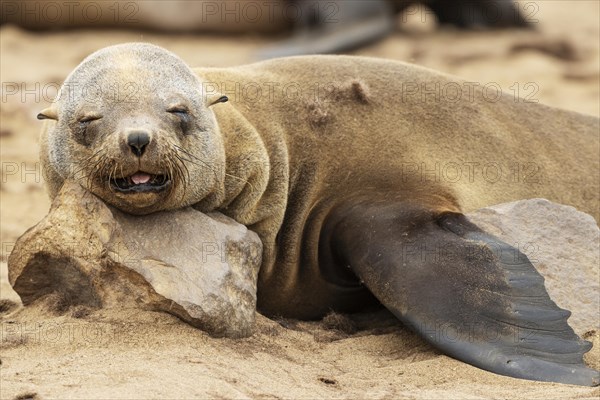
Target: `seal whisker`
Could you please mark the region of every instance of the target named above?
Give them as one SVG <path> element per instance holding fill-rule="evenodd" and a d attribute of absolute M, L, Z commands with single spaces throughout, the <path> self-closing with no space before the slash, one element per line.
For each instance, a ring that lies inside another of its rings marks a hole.
<path fill-rule="evenodd" d="M 177 176 L 178 181 L 183 182 L 183 188 L 182 197 L 183 199 L 187 190 L 187 182 L 189 181 L 190 177 L 189 171 L 179 154 L 176 152 L 172 152 L 173 156 L 175 160 L 170 158 L 171 165 L 170 165 L 173 170 L 173 174 Z"/>
<path fill-rule="evenodd" d="M 78 163 L 78 168 L 73 169 L 71 176 L 73 180 L 85 180 L 85 185 L 87 188 L 91 188 L 91 183 L 95 178 L 96 176 L 100 174 L 104 163 L 104 159 L 102 158 L 94 160 L 104 149 L 100 149 L 95 152 Z M 78 175 L 85 170 L 89 170 L 90 172 L 78 178 Z"/>
<path fill-rule="evenodd" d="M 103 149 L 99 149 L 91 155 L 90 156 L 85 158 L 79 163 L 80 167 L 78 170 L 74 170 L 72 174 L 73 178 L 83 170 L 89 167 L 91 164 L 93 160 L 98 154 L 102 152 Z M 94 166 L 98 166 L 99 162 L 95 162 Z"/>
<path fill-rule="evenodd" d="M 113 179 L 115 179 L 116 175 L 117 169 L 121 167 L 121 166 L 115 163 L 109 175 L 108 179 L 106 183 L 107 185 L 107 189 L 110 190 L 110 184 Z M 121 172 L 122 172 L 122 168 L 121 168 Z"/>
<path fill-rule="evenodd" d="M 101 149 L 99 149 L 91 155 L 83 160 L 84 162 L 92 160 L 95 157 L 105 149 L 99 148 Z"/>
<path fill-rule="evenodd" d="M 92 168 L 91 173 L 87 174 L 85 184 L 87 188 L 91 188 L 92 186 L 92 182 L 96 179 L 96 175 L 101 173 L 103 162 L 102 164 L 102 160 L 97 160 L 94 165 L 93 170 Z"/>
<path fill-rule="evenodd" d="M 224 172 L 226 176 L 237 180 L 243 182 L 248 185 L 251 189 L 253 191 L 257 190 L 256 189 L 253 184 L 249 181 L 240 177 Z"/>
<path fill-rule="evenodd" d="M 88 180 L 86 184 L 88 185 L 88 188 L 91 188 L 93 186 L 94 182 L 98 180 L 98 177 L 102 177 L 105 173 L 106 165 L 106 163 L 104 159 L 100 159 L 96 164 L 95 170 L 93 174 L 88 175 Z"/>
<path fill-rule="evenodd" d="M 121 164 L 119 165 L 120 177 L 123 178 L 124 178 L 123 167 L 123 165 Z"/>
<path fill-rule="evenodd" d="M 179 157 L 184 161 L 186 161 L 196 165 L 204 166 L 210 169 L 218 180 L 218 175 L 215 169 L 209 164 L 203 160 L 196 156 L 195 156 L 179 146 L 174 144 L 173 146 L 179 151 L 183 153 L 189 157 L 189 158 Z M 202 164 L 198 164 L 192 160 L 196 160 Z"/>
<path fill-rule="evenodd" d="M 174 180 L 176 179 L 175 173 L 173 172 L 171 159 L 168 155 L 164 160 L 160 160 L 159 164 L 160 170 L 165 172 L 164 173 L 167 179 Z M 170 196 L 173 192 L 173 188 L 172 186 L 169 190 L 169 194 Z"/>
<path fill-rule="evenodd" d="M 110 180 L 112 176 L 114 173 L 116 166 L 117 165 L 109 162 L 113 160 L 105 160 L 105 168 L 108 173 L 109 174 L 104 174 L 99 177 L 100 178 L 102 183 L 107 185 L 107 189 L 111 188 L 110 187 Z"/>
<path fill-rule="evenodd" d="M 202 165 L 203 165 L 212 170 L 216 177 L 218 177 L 217 173 L 216 172 L 213 168 L 212 166 L 211 166 L 203 160 L 197 157 L 176 145 L 174 145 L 176 148 L 185 154 L 194 159 L 202 163 Z M 237 176 L 224 172 L 224 175 L 231 178 L 235 179 L 249 185 L 250 186 L 252 191 L 256 190 L 256 188 L 247 180 Z M 199 165 L 199 164 L 193 162 L 192 160 L 183 158 L 186 161 L 194 164 Z"/>
<path fill-rule="evenodd" d="M 72 176 L 74 180 L 75 178 L 79 173 L 88 168 L 91 164 L 89 160 L 85 160 L 81 162 L 79 162 L 77 167 L 73 168 L 70 175 L 71 176 Z"/>
<path fill-rule="evenodd" d="M 173 174 L 177 176 L 177 180 L 180 182 L 183 182 L 183 189 L 181 195 L 181 200 L 185 199 L 186 191 L 187 193 L 187 180 L 184 178 L 182 170 L 179 164 L 177 163 L 172 163 L 171 167 L 172 167 L 174 171 Z"/>
<path fill-rule="evenodd" d="M 183 188 L 182 199 L 184 198 L 187 190 L 187 183 L 190 178 L 189 170 L 181 158 L 177 153 L 172 153 L 177 161 L 169 159 L 169 160 L 174 171 L 173 174 L 177 175 L 178 181 L 183 182 Z M 187 177 L 187 180 L 184 176 L 184 170 Z"/>
<path fill-rule="evenodd" d="M 85 184 L 88 189 L 91 189 L 92 185 L 92 183 L 96 178 L 97 175 L 102 173 L 103 165 L 103 159 L 99 159 L 93 164 L 93 168 L 90 169 L 90 173 L 85 176 L 84 178 L 85 180 Z"/>
<path fill-rule="evenodd" d="M 183 159 L 177 154 L 175 153 L 174 155 L 180 163 L 174 163 L 175 167 L 180 170 L 182 177 L 183 179 L 183 170 L 185 170 L 185 174 L 187 178 L 187 180 L 191 179 L 190 175 L 189 170 L 185 164 Z"/>

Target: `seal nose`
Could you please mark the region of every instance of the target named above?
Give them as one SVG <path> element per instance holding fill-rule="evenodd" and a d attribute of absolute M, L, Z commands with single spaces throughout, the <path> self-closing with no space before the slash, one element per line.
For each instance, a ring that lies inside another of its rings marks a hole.
<path fill-rule="evenodd" d="M 127 137 L 127 142 L 131 150 L 136 156 L 140 157 L 144 152 L 146 147 L 150 141 L 150 137 L 147 132 L 141 131 L 135 131 L 130 133 Z"/>

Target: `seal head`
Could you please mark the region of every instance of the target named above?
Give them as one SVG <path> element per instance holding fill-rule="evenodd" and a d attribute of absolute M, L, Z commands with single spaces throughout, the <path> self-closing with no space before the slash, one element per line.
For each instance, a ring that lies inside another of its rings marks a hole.
<path fill-rule="evenodd" d="M 201 81 L 183 61 L 172 53 L 153 45 L 140 43 L 108 47 L 87 57 L 66 79 L 53 106 L 37 115 L 41 119 L 53 119 L 57 121 L 47 134 L 49 164 L 62 179 L 73 179 L 108 203 L 124 211 L 134 214 L 145 214 L 161 210 L 179 208 L 199 202 L 209 194 L 223 181 L 225 160 L 223 143 L 214 115 L 209 106 L 224 99 L 212 100 L 203 94 Z"/>

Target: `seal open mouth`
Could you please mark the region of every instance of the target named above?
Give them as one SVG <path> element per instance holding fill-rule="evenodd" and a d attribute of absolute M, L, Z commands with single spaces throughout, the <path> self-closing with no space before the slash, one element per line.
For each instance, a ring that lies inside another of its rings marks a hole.
<path fill-rule="evenodd" d="M 136 193 L 159 192 L 167 188 L 171 183 L 171 181 L 167 175 L 155 175 L 139 171 L 130 176 L 122 178 L 116 178 L 111 180 L 111 185 L 113 189 L 123 193 Z"/>

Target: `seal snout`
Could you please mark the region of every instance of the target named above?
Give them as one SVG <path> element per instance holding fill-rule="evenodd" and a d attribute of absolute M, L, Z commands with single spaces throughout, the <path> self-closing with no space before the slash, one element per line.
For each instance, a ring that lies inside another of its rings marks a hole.
<path fill-rule="evenodd" d="M 143 154 L 147 146 L 150 142 L 150 135 L 146 131 L 142 130 L 136 130 L 128 133 L 127 138 L 127 143 L 131 150 L 136 156 L 141 157 Z"/>
<path fill-rule="evenodd" d="M 167 191 L 172 185 L 173 177 L 177 175 L 169 156 L 160 145 L 160 140 L 155 136 L 156 128 L 147 121 L 137 119 L 133 121 L 125 121 L 125 125 L 130 127 L 120 129 L 118 133 L 120 154 L 116 158 L 112 173 L 108 172 L 108 179 L 110 183 L 110 188 L 113 193 L 117 193 L 134 197 L 137 205 L 140 197 L 135 194 L 156 194 Z M 155 200 L 157 198 L 150 196 Z"/>

